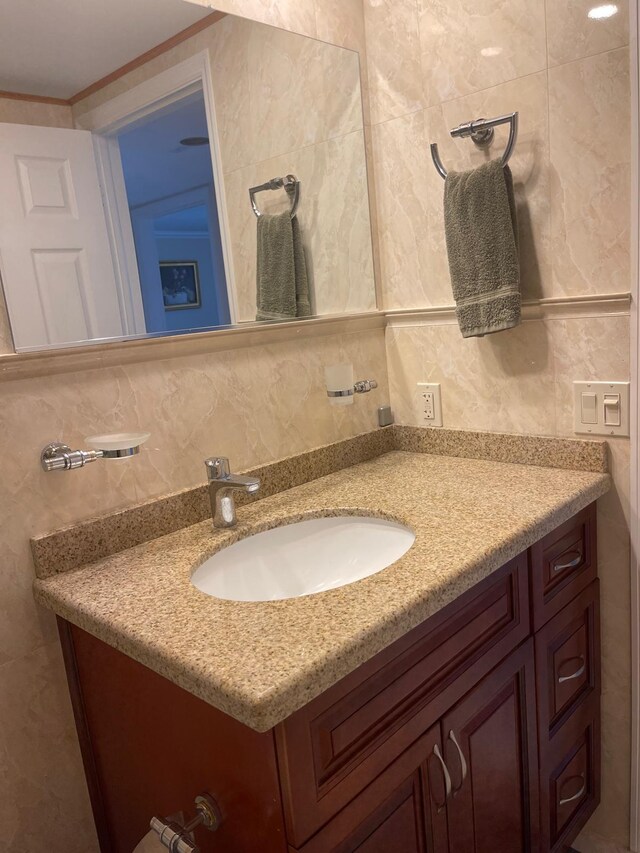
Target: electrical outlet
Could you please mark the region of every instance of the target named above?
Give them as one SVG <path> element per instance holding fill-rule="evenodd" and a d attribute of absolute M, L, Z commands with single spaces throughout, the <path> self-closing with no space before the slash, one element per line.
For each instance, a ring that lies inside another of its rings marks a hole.
<path fill-rule="evenodd" d="M 420 424 L 433 427 L 443 427 L 440 384 L 434 383 L 418 383 L 416 394 L 416 408 L 419 418 Z"/>
<path fill-rule="evenodd" d="M 430 390 L 423 392 L 424 404 L 424 408 L 423 412 L 426 420 L 434 420 L 435 415 L 434 410 L 434 392 Z"/>

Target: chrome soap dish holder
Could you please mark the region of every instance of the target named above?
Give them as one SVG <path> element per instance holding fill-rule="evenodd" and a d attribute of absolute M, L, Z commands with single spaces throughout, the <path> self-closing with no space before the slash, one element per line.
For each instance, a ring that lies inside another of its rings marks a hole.
<path fill-rule="evenodd" d="M 249 188 L 249 194 L 252 208 L 255 215 L 258 218 L 263 215 L 258 207 L 254 196 L 259 192 L 270 190 L 284 189 L 288 196 L 291 203 L 291 219 L 295 216 L 298 207 L 300 195 L 300 182 L 294 174 L 289 174 L 283 177 L 276 177 L 260 185 Z"/>
<path fill-rule="evenodd" d="M 465 138 L 470 137 L 476 146 L 483 149 L 488 147 L 492 144 L 495 134 L 494 128 L 504 124 L 509 124 L 509 135 L 506 147 L 502 157 L 502 163 L 505 167 L 513 153 L 517 141 L 519 112 L 518 111 L 491 119 L 480 118 L 460 125 L 449 132 L 453 138 Z M 448 173 L 443 164 L 439 154 L 437 143 L 431 143 L 430 147 L 432 159 L 436 169 L 443 179 L 446 179 Z"/>
<path fill-rule="evenodd" d="M 41 465 L 44 471 L 48 472 L 58 470 L 70 470 L 82 467 L 99 459 L 115 459 L 131 457 L 139 453 L 141 445 L 149 439 L 151 433 L 143 432 L 136 433 L 121 433 L 91 436 L 84 440 L 93 448 L 89 450 L 73 450 L 67 445 L 62 442 L 51 442 L 44 447 L 40 456 Z"/>

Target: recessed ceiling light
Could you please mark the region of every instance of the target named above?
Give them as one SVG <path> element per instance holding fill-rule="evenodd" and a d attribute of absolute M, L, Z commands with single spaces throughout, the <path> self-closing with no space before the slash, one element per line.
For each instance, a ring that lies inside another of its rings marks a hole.
<path fill-rule="evenodd" d="M 492 57 L 497 56 L 502 53 L 503 47 L 491 46 L 490 47 L 482 48 L 481 51 L 481 55 L 487 57 Z"/>
<path fill-rule="evenodd" d="M 184 146 L 197 146 L 208 145 L 209 141 L 208 137 L 202 136 L 195 136 L 191 137 L 187 137 L 180 140 L 180 144 Z"/>
<path fill-rule="evenodd" d="M 588 12 L 588 18 L 598 20 L 609 18 L 615 15 L 620 10 L 616 4 L 606 4 L 594 7 Z"/>

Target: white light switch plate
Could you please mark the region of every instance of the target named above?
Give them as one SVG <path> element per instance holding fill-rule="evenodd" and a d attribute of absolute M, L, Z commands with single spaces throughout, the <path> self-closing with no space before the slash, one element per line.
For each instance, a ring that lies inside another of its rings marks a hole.
<path fill-rule="evenodd" d="M 416 401 L 417 411 L 421 425 L 436 427 L 443 427 L 440 385 L 437 383 L 417 383 Z"/>
<path fill-rule="evenodd" d="M 579 434 L 610 436 L 629 436 L 629 382 L 588 382 L 574 381 L 574 431 Z M 619 425 L 609 425 L 605 423 L 605 396 L 615 399 L 619 394 Z M 593 399 L 591 395 L 595 395 L 595 413 L 593 412 L 592 403 Z"/>

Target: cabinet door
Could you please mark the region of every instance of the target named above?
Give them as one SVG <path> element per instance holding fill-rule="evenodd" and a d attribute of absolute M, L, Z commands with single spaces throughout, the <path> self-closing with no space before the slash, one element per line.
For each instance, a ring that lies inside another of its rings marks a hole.
<path fill-rule="evenodd" d="M 394 851 L 405 853 L 447 853 L 446 794 L 444 764 L 439 757 L 441 753 L 439 726 L 436 725 L 422 736 L 300 849 L 300 853 L 387 853 Z"/>
<path fill-rule="evenodd" d="M 452 792 L 447 805 L 450 853 L 532 853 L 538 846 L 538 791 L 533 641 L 529 640 L 487 676 L 442 719 L 442 729 L 446 763 L 451 776 Z"/>

